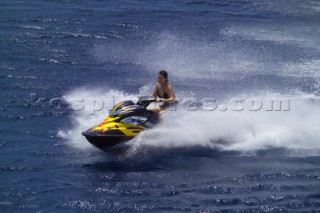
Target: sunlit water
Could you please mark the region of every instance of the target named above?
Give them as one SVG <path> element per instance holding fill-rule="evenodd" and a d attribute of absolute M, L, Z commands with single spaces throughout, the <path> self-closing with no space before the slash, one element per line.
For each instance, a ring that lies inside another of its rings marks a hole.
<path fill-rule="evenodd" d="M 316 1 L 251 0 L 231 1 L 76 1 L 71 0 L 33 1 L 4 0 L 0 2 L 0 135 L 0 210 L 6 212 L 180 212 L 303 212 L 320 210 L 320 157 L 319 105 L 320 73 L 320 3 Z M 130 99 L 136 100 L 137 96 L 150 94 L 156 81 L 157 72 L 162 69 L 167 70 L 180 102 L 175 109 L 165 113 L 157 127 L 146 131 L 129 143 L 125 153 L 113 154 L 103 152 L 91 146 L 80 133 L 86 129 L 101 122 L 115 102 Z M 78 104 L 81 99 L 84 109 Z"/>

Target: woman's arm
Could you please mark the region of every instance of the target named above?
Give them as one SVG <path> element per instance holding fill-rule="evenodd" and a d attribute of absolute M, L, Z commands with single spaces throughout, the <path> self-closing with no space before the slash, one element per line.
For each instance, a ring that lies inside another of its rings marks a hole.
<path fill-rule="evenodd" d="M 167 90 L 169 94 L 168 93 L 169 97 L 168 99 L 163 99 L 164 102 L 170 103 L 174 103 L 176 100 L 176 98 L 174 90 L 171 84 L 169 84 Z"/>

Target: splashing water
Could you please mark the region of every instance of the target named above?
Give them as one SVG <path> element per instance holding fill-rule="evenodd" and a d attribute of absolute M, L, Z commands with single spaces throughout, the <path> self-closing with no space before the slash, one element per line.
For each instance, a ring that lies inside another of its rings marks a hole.
<path fill-rule="evenodd" d="M 276 97 L 280 100 L 286 99 L 290 101 L 290 108 L 276 109 L 276 108 L 271 111 L 267 108 L 256 109 L 244 107 L 241 111 L 235 110 L 229 105 L 229 109 L 221 110 L 220 105 L 214 110 L 204 108 L 192 111 L 188 108 L 188 104 L 182 102 L 175 110 L 167 110 L 161 117 L 161 122 L 155 128 L 144 131 L 137 137 L 129 143 L 133 152 L 139 152 L 139 149 L 147 147 L 156 149 L 161 148 L 167 149 L 200 146 L 209 148 L 247 153 L 270 148 L 285 148 L 289 150 L 298 150 L 305 155 L 310 155 L 319 154 L 320 136 L 317 124 L 320 118 L 319 108 L 318 105 L 320 101 L 318 97 L 301 93 L 288 96 L 276 94 L 270 94 L 266 96 L 256 96 L 254 100 L 269 100 Z M 80 133 L 89 128 L 102 122 L 107 115 L 107 109 L 111 109 L 114 103 L 110 97 L 117 97 L 118 102 L 125 100 L 136 100 L 138 95 L 125 93 L 120 91 L 112 90 L 105 92 L 93 92 L 82 90 L 77 90 L 64 97 L 70 105 L 74 97 L 85 99 L 94 97 L 105 101 L 104 110 L 97 111 L 94 115 L 90 115 L 92 108 L 88 107 L 81 111 L 73 112 L 74 127 L 70 130 L 60 132 L 59 135 L 67 140 L 70 145 L 82 149 L 86 149 L 92 147 Z M 245 100 L 245 96 L 241 97 Z"/>

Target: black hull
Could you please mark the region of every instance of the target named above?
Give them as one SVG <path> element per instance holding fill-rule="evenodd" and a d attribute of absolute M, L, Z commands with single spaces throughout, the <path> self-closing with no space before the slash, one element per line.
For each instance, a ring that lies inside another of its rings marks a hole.
<path fill-rule="evenodd" d="M 125 101 L 120 103 L 113 107 L 113 109 L 109 111 L 108 117 L 99 125 L 91 128 L 82 133 L 91 144 L 98 148 L 107 152 L 114 148 L 122 148 L 126 146 L 117 146 L 132 139 L 142 131 L 147 128 L 151 128 L 158 123 L 160 113 L 145 109 L 150 103 L 155 102 L 156 98 L 152 98 L 145 96 L 147 97 L 140 97 L 136 105 L 131 101 Z"/>
<path fill-rule="evenodd" d="M 103 135 L 98 136 L 86 135 L 84 133 L 84 135 L 89 142 L 96 147 L 104 151 L 109 149 L 117 145 L 128 141 L 134 138 L 135 137 L 121 135 L 117 136 L 101 136 Z"/>

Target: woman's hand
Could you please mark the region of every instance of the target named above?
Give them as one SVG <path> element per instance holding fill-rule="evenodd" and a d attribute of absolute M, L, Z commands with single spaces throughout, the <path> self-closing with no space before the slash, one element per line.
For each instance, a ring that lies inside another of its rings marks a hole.
<path fill-rule="evenodd" d="M 164 102 L 165 100 L 166 99 L 160 98 L 156 98 L 156 102 Z"/>

